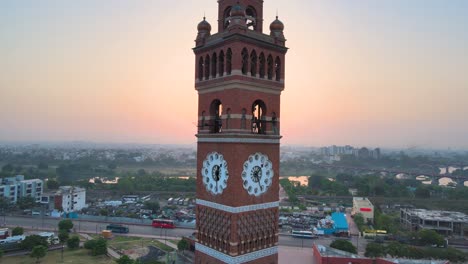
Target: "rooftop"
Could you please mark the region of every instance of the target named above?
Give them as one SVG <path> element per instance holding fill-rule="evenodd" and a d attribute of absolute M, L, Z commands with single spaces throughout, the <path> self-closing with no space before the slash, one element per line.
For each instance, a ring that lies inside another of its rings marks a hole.
<path fill-rule="evenodd" d="M 468 216 L 465 214 L 460 212 L 446 211 L 431 210 L 421 209 L 407 209 L 403 211 L 405 211 L 409 214 L 413 215 L 425 220 L 438 221 L 457 222 L 461 222 L 468 223 Z"/>
<path fill-rule="evenodd" d="M 369 198 L 361 197 L 353 197 L 353 203 L 360 207 L 368 206 L 373 207 L 372 203 L 367 199 Z"/>

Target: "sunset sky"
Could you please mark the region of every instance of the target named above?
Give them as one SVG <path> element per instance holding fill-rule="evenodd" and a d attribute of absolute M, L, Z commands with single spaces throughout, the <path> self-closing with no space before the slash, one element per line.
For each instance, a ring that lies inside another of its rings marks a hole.
<path fill-rule="evenodd" d="M 194 88 L 194 73 L 195 59 L 192 51 L 198 23 L 205 13 L 215 32 L 217 28 L 217 0 L 211 0 L 138 0 L 82 0 L 78 1 L 36 0 L 5 0 L 0 2 L 0 141 L 69 141 L 124 142 L 170 144 L 188 144 L 196 142 L 197 94 Z M 280 20 L 284 21 L 289 50 L 286 61 L 286 88 L 282 96 L 282 143 L 312 146 L 345 145 L 379 147 L 468 148 L 468 0 L 265 0 L 265 34 L 278 9 Z"/>

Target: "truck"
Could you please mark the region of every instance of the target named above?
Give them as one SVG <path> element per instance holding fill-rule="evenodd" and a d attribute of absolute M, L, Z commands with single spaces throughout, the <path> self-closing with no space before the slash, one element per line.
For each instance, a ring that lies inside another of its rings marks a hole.
<path fill-rule="evenodd" d="M 49 245 L 56 245 L 60 243 L 60 241 L 58 237 L 52 232 L 42 232 L 38 234 L 40 236 L 46 238 Z"/>
<path fill-rule="evenodd" d="M 7 228 L 1 228 L 0 231 L 0 239 L 6 239 L 9 235 L 9 229 Z"/>
<path fill-rule="evenodd" d="M 25 237 L 24 235 L 18 235 L 20 236 L 15 236 L 9 237 L 5 239 L 0 240 L 0 245 L 9 244 L 19 243 L 26 238 Z"/>

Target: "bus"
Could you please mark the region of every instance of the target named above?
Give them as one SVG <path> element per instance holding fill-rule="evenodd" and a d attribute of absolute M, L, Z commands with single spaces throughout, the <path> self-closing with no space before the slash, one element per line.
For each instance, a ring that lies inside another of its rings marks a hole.
<path fill-rule="evenodd" d="M 152 222 L 152 226 L 156 228 L 166 228 L 171 229 L 175 228 L 175 226 L 174 221 L 170 220 L 162 219 L 154 219 Z"/>
<path fill-rule="evenodd" d="M 299 231 L 293 230 L 291 234 L 292 234 L 292 237 L 301 238 L 316 238 L 319 236 L 315 235 L 312 231 Z"/>
<path fill-rule="evenodd" d="M 129 233 L 129 228 L 122 225 L 114 224 L 110 224 L 106 226 L 106 230 L 112 231 L 114 233 Z"/>

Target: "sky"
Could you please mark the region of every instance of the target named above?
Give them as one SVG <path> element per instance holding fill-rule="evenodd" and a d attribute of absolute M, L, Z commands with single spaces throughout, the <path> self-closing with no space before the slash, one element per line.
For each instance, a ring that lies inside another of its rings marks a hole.
<path fill-rule="evenodd" d="M 171 0 L 91 0 L 69 1 L 47 0 L 5 0 L 0 2 L 0 141 L 79 141 L 172 144 L 190 144 L 196 142 L 197 94 L 194 88 L 195 62 L 193 51 L 196 28 L 204 14 L 213 27 L 212 34 L 217 31 L 217 0 Z M 284 24 L 289 51 L 286 60 L 286 88 L 282 95 L 281 132 L 283 136 L 282 144 L 310 146 L 344 145 L 405 148 L 409 147 L 455 149 L 468 148 L 468 18 L 468 0 L 288 0 L 264 0 L 265 31 L 277 13 Z"/>

